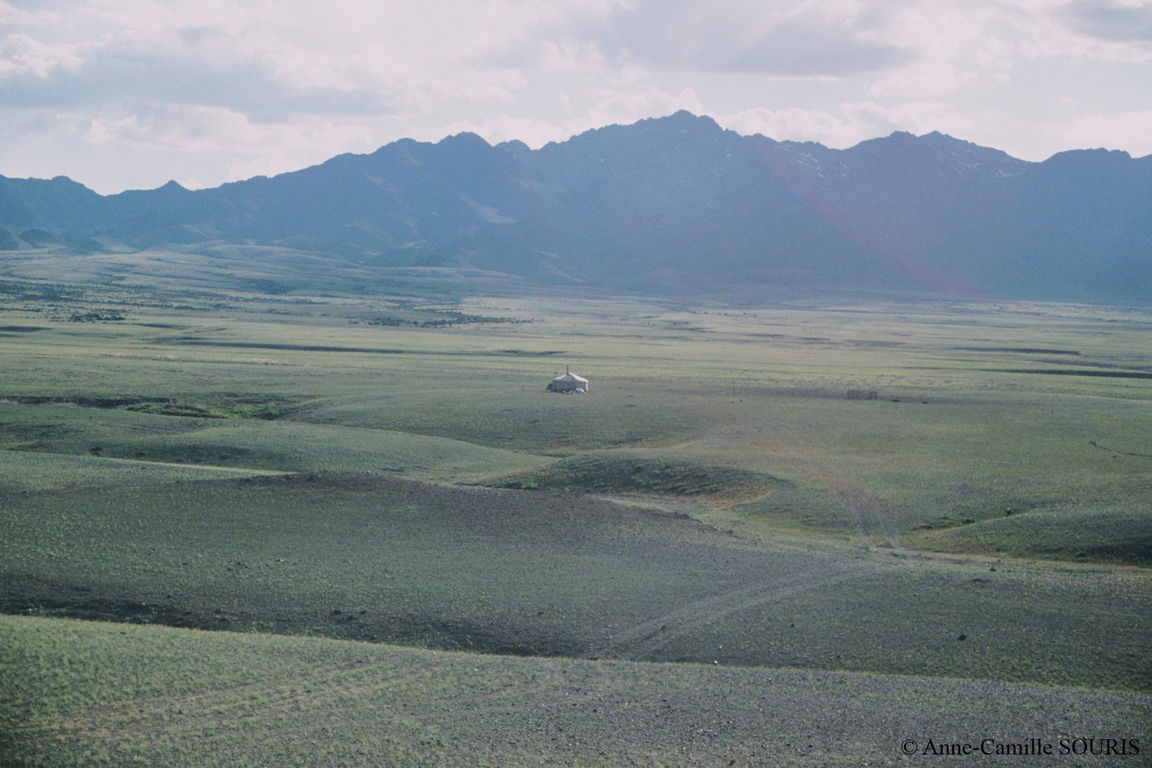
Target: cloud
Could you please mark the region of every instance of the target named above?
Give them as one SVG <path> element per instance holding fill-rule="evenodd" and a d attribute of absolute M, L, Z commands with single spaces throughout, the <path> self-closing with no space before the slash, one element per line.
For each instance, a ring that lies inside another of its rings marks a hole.
<path fill-rule="evenodd" d="M 500 101 L 519 85 L 517 72 L 495 73 L 482 79 L 453 65 L 454 45 L 465 38 L 460 23 L 442 23 L 451 13 L 436 14 L 435 9 L 337 0 L 289 7 L 261 1 L 202 0 L 194 4 L 161 3 L 150 0 L 94 0 L 73 6 L 57 3 L 65 22 L 41 23 L 10 12 L 13 23 L 24 21 L 27 28 L 0 41 L 0 102 L 7 106 L 74 106 L 115 102 L 123 104 L 198 104 L 226 107 L 262 120 L 285 120 L 301 114 L 380 115 L 423 110 L 439 99 L 469 98 Z M 483 14 L 462 9 L 457 15 L 474 19 Z"/>
<path fill-rule="evenodd" d="M 57 23 L 62 20 L 62 15 L 48 9 L 52 2 L 36 2 L 36 9 L 32 11 L 22 10 L 4 0 L 0 0 L 0 27 L 12 26 L 37 25 L 52 23 Z M 71 0 L 63 0 L 67 2 Z"/>
<path fill-rule="evenodd" d="M 1049 126 L 1045 129 L 1052 137 L 1050 141 L 1054 146 L 1087 148 L 1124 149 L 1138 157 L 1152 155 L 1152 108 L 1131 111 L 1085 115 L 1062 124 Z"/>
<path fill-rule="evenodd" d="M 136 111 L 129 115 L 118 117 L 99 117 L 92 120 L 85 134 L 85 141 L 96 146 L 114 143 L 187 152 L 211 151 L 226 137 L 232 149 L 251 148 L 267 138 L 267 133 L 243 115 L 221 107 L 165 105 Z"/>
<path fill-rule="evenodd" d="M 1066 5 L 1060 11 L 1060 16 L 1079 34 L 1104 40 L 1124 42 L 1152 42 L 1152 4 L 1144 3 L 1126 3 L 1077 0 Z"/>
<path fill-rule="evenodd" d="M 371 115 L 395 111 L 395 97 L 385 88 L 366 88 L 341 78 L 338 71 L 306 56 L 248 54 L 230 47 L 172 42 L 165 44 L 144 41 L 127 44 L 82 49 L 72 46 L 40 44 L 26 36 L 11 36 L 0 45 L 0 99 L 8 106 L 72 106 L 113 102 L 127 105 L 174 104 L 218 106 L 244 112 L 258 119 L 273 120 L 303 114 Z"/>
<path fill-rule="evenodd" d="M 598 127 L 610 124 L 625 124 L 649 117 L 670 114 L 682 110 L 698 113 L 705 111 L 701 100 L 693 89 L 685 89 L 677 93 L 671 93 L 658 89 L 624 91 L 604 89 L 592 92 L 597 101 L 588 112 L 589 127 Z"/>
<path fill-rule="evenodd" d="M 717 116 L 717 122 L 725 127 L 743 134 L 758 133 L 777 140 L 814 141 L 835 148 L 846 148 L 866 140 L 901 130 L 919 134 L 939 130 L 961 137 L 969 135 L 979 122 L 979 117 L 960 114 L 948 102 L 932 101 L 914 101 L 888 106 L 872 101 L 841 103 L 835 111 L 796 108 L 772 109 L 751 109 Z"/>
<path fill-rule="evenodd" d="M 414 138 L 434 141 L 448 134 L 463 132 L 476 133 L 494 144 L 506 141 L 517 140 L 537 149 L 547 143 L 564 141 L 579 133 L 613 124 L 628 124 L 654 116 L 668 115 L 683 109 L 700 114 L 705 111 L 699 96 L 691 89 L 685 89 L 677 93 L 671 93 L 655 88 L 647 90 L 616 90 L 595 88 L 586 95 L 593 101 L 588 107 L 561 119 L 553 120 L 502 114 L 480 120 L 457 122 L 445 127 L 417 133 Z"/>
<path fill-rule="evenodd" d="M 373 133 L 367 125 L 355 123 L 335 124 L 328 120 L 306 117 L 289 123 L 269 124 L 252 121 L 246 115 L 221 107 L 194 105 L 165 105 L 118 117 L 99 117 L 91 120 L 84 134 L 84 141 L 104 152 L 117 154 L 136 149 L 147 153 L 160 151 L 192 157 L 211 158 L 212 165 L 221 167 L 227 178 L 245 178 L 255 175 L 269 175 L 323 161 L 340 152 L 355 148 L 366 150 L 373 146 Z M 187 174 L 179 180 L 187 186 L 199 186 L 202 180 Z M 227 147 L 227 153 L 220 152 L 221 147 Z"/>
<path fill-rule="evenodd" d="M 875 134 L 870 132 L 871 126 L 843 111 L 837 113 L 821 110 L 798 108 L 785 108 L 776 110 L 763 108 L 754 108 L 715 117 L 718 123 L 729 129 L 745 135 L 759 134 L 776 140 L 813 141 L 835 148 L 847 147 Z"/>
<path fill-rule="evenodd" d="M 1006 38 L 1010 28 L 1007 17 L 996 7 L 909 3 L 890 12 L 885 21 L 885 35 L 907 49 L 917 50 L 917 56 L 905 66 L 887 72 L 867 89 L 871 98 L 906 100 L 941 96 L 1006 77 L 1012 68 L 1013 50 Z"/>
<path fill-rule="evenodd" d="M 1102 61 L 1135 64 L 1142 64 L 1152 60 L 1152 5 L 1144 2 L 1039 0 L 1013 0 L 1004 7 L 1014 13 L 1013 26 L 1019 40 L 1018 47 L 1023 55 L 1033 59 L 1051 58 L 1072 61 Z"/>
<path fill-rule="evenodd" d="M 736 0 L 720 3 L 701 3 L 694 0 L 637 0 L 633 3 L 597 8 L 597 13 L 576 15 L 532 31 L 528 36 L 491 59 L 528 67 L 540 64 L 549 50 L 579 52 L 585 60 L 601 60 L 613 66 L 633 66 L 665 70 L 793 76 L 843 76 L 892 68 L 909 60 L 909 52 L 878 37 L 868 23 L 873 14 L 855 13 L 856 3 L 790 3 Z"/>
<path fill-rule="evenodd" d="M 80 68 L 82 61 L 78 46 L 64 43 L 54 44 L 43 43 L 26 34 L 10 34 L 0 39 L 0 79 L 6 79 L 26 77 L 42 81 L 57 72 L 73 72 Z"/>

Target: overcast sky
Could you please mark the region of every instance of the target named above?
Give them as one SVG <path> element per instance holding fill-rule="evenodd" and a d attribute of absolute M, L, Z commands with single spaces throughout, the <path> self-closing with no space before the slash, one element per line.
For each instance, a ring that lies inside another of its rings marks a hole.
<path fill-rule="evenodd" d="M 305 167 L 344 152 L 368 152 L 402 137 L 430 140 L 473 130 L 492 143 L 518 138 L 535 147 L 593 128 L 689 109 L 740 133 L 820 142 L 838 149 L 900 129 L 919 134 L 937 130 L 1033 161 L 1066 149 L 1102 147 L 1152 155 L 1152 0 L 538 0 L 294 0 L 0 0 L 0 176 L 46 178 L 64 174 L 102 193 L 159 186 L 171 178 L 192 189 Z"/>

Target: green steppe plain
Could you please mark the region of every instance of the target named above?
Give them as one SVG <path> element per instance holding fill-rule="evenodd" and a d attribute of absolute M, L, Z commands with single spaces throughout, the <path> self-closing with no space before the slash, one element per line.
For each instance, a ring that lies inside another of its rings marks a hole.
<path fill-rule="evenodd" d="M 1025 303 L 808 301 L 753 308 L 586 295 L 474 297 L 252 295 L 45 284 L 25 277 L 0 283 L 0 764 L 27 766 L 88 765 L 836 765 L 975 764 L 972 758 L 901 754 L 901 744 L 1075 738 L 1140 739 L 1141 755 L 989 757 L 1006 765 L 1144 765 L 1152 746 L 1152 314 L 1134 309 Z M 587 396 L 548 395 L 542 387 L 567 365 L 593 381 Z M 876 399 L 847 399 L 849 389 L 876 393 Z"/>

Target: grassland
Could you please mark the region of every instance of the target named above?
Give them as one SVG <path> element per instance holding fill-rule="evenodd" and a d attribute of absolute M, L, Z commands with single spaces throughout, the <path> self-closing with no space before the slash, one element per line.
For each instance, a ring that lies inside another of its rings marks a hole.
<path fill-rule="evenodd" d="M 838 672 L 508 657 L 435 651 L 325 639 L 217 632 L 19 617 L 0 617 L 0 642 L 10 663 L 0 667 L 0 744 L 23 765 L 48 767 L 101 765 L 306 766 L 678 766 L 741 765 L 848 766 L 905 764 L 900 751 L 904 739 L 952 744 L 988 737 L 1007 744 L 1042 738 L 1058 750 L 1060 737 L 1142 733 L 1151 701 L 1147 695 L 1016 684 Z M 1011 757 L 1012 765 L 1139 765 L 1137 759 Z M 949 764 L 959 760 L 919 755 L 917 761 Z"/>
<path fill-rule="evenodd" d="M 72 283 L 45 283 L 55 262 L 8 262 L 0 311 L 0 595 L 0 703 L 6 758 L 14 764 L 316 765 L 471 764 L 808 765 L 898 764 L 901 738 L 1054 738 L 1067 733 L 1149 739 L 1152 639 L 1152 316 L 1137 309 L 981 302 L 812 300 L 767 307 L 737 307 L 591 295 L 466 297 L 420 273 L 394 293 L 309 295 L 287 282 L 274 295 L 223 290 L 211 257 L 170 254 L 142 260 L 91 256 Z M 548 395 L 542 387 L 567 364 L 593 381 L 588 396 Z M 269 268 L 251 253 L 254 282 Z M 846 399 L 849 389 L 875 392 L 875 399 Z"/>

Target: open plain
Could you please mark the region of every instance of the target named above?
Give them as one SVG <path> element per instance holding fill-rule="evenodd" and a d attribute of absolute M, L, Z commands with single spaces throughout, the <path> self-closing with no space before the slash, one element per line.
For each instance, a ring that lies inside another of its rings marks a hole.
<path fill-rule="evenodd" d="M 740 304 L 565 292 L 527 298 L 496 282 L 485 295 L 463 294 L 452 275 L 413 274 L 353 292 L 348 274 L 320 291 L 236 292 L 214 278 L 209 261 L 160 254 L 7 261 L 0 303 L 0 763 L 15 765 L 861 765 L 973 764 L 970 759 L 925 753 L 928 744 L 1047 743 L 1054 753 L 987 758 L 1002 765 L 1144 765 L 1152 751 L 1152 314 L 1138 308 L 906 297 L 783 298 Z M 592 382 L 587 395 L 546 394 L 544 385 L 568 366 Z M 1092 754 L 1112 738 L 1126 753 Z M 51 271 L 78 275 L 74 282 L 47 281 Z"/>

